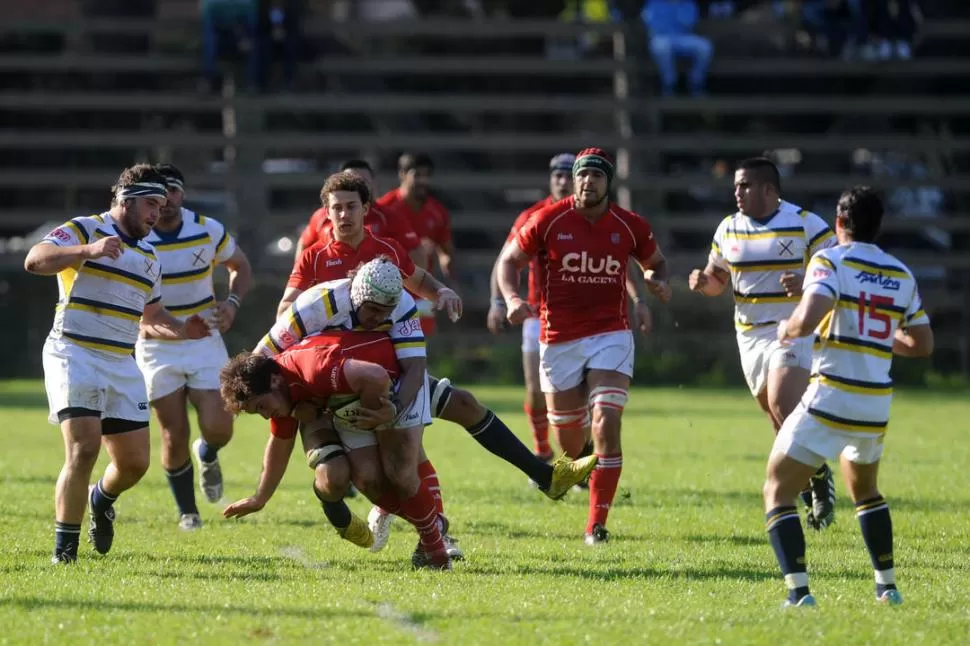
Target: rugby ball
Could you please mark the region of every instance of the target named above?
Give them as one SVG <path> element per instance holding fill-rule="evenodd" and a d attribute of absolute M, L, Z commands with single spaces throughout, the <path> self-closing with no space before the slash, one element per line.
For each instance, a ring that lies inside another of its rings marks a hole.
<path fill-rule="evenodd" d="M 352 426 L 356 423 L 358 409 L 361 407 L 358 395 L 339 395 L 328 398 L 327 406 L 333 414 L 335 420 L 339 420 Z"/>

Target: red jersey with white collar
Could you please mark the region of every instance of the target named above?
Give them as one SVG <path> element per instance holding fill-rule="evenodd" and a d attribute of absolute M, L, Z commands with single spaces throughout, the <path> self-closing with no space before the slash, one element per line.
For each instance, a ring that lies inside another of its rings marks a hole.
<path fill-rule="evenodd" d="M 296 263 L 286 285 L 304 291 L 315 284 L 345 278 L 352 269 L 381 255 L 386 255 L 401 271 L 403 276 L 409 277 L 415 272 L 415 265 L 404 250 L 396 241 L 377 237 L 365 231 L 363 241 L 356 249 L 345 243 L 328 238 L 324 241 L 304 250 Z"/>
<path fill-rule="evenodd" d="M 574 196 L 537 210 L 515 236 L 520 249 L 529 256 L 539 258 L 543 273 L 540 289 L 541 299 L 540 316 L 542 324 L 539 341 L 549 344 L 560 343 L 608 332 L 629 329 L 625 283 L 628 261 L 631 256 L 645 263 L 658 248 L 650 226 L 642 217 L 611 203 L 607 212 L 592 223 L 576 210 Z"/>
<path fill-rule="evenodd" d="M 279 365 L 292 405 L 311 400 L 323 407 L 331 396 L 355 394 L 345 377 L 344 366 L 348 359 L 370 362 L 385 368 L 392 379 L 397 379 L 400 370 L 393 344 L 386 333 L 346 332 L 313 336 L 272 359 Z M 297 420 L 291 417 L 270 419 L 270 433 L 281 439 L 292 439 L 297 433 Z"/>

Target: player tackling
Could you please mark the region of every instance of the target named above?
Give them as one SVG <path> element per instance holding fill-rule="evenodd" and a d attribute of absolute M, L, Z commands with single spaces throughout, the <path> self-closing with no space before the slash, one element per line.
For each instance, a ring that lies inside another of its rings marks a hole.
<path fill-rule="evenodd" d="M 891 366 L 893 354 L 914 357 L 931 355 L 934 338 L 911 270 L 875 245 L 883 214 L 883 204 L 872 188 L 856 187 L 842 194 L 838 203 L 836 221 L 837 246 L 818 252 L 808 264 L 802 296 L 793 312 L 776 326 L 777 341 L 786 345 L 817 333 L 820 339 L 815 351 L 811 383 L 795 409 L 786 419 L 776 437 L 768 462 L 764 496 L 767 533 L 789 590 L 786 606 L 815 606 L 815 600 L 809 591 L 805 554 L 805 539 L 794 502 L 803 483 L 825 460 L 840 457 L 843 472 L 875 573 L 875 598 L 880 602 L 897 606 L 903 600 L 896 586 L 893 555 L 893 533 L 888 504 L 877 488 L 877 476 L 888 424 L 892 394 Z"/>
<path fill-rule="evenodd" d="M 783 345 L 776 340 L 774 331 L 778 321 L 789 316 L 798 301 L 806 265 L 814 253 L 835 244 L 835 236 L 822 218 L 780 198 L 780 178 L 776 166 L 766 158 L 753 158 L 741 162 L 735 174 L 735 197 L 739 212 L 724 219 L 715 232 L 707 265 L 703 270 L 696 269 L 690 274 L 689 285 L 692 290 L 711 297 L 720 295 L 730 282 L 733 287 L 737 340 L 743 372 L 751 393 L 769 418 L 776 433 L 798 402 L 808 384 L 811 355 L 811 340 L 806 338 Z M 835 491 L 832 473 L 827 464 L 822 464 L 816 474 L 806 480 L 809 485 L 801 494 L 807 507 L 806 524 L 820 531 L 835 520 Z"/>
<path fill-rule="evenodd" d="M 209 325 L 196 314 L 181 322 L 161 305 L 161 269 L 155 250 L 143 241 L 158 218 L 167 196 L 165 177 L 149 165 L 139 164 L 124 170 L 113 188 L 114 198 L 110 210 L 99 215 L 75 218 L 55 229 L 28 251 L 24 268 L 31 273 L 57 276 L 59 295 L 53 325 L 43 349 L 45 384 L 50 410 L 49 420 L 60 425 L 66 457 L 55 488 L 55 536 L 54 563 L 76 562 L 81 523 L 87 502 L 91 504 L 89 538 L 98 553 L 108 554 L 114 538 L 114 503 L 120 494 L 134 486 L 148 470 L 150 453 L 149 410 L 144 381 L 133 356 L 140 325 L 161 339 L 201 339 L 209 335 Z M 111 459 L 102 478 L 89 489 L 89 480 L 103 444 Z"/>
<path fill-rule="evenodd" d="M 590 499 L 585 541 L 590 545 L 608 542 L 607 517 L 617 489 L 622 465 L 620 434 L 622 411 L 627 401 L 634 360 L 634 342 L 628 319 L 625 280 L 630 256 L 642 267 L 647 288 L 664 303 L 671 297 L 666 264 L 647 221 L 609 201 L 609 190 L 616 171 L 613 161 L 603 149 L 591 148 L 579 152 L 573 165 L 574 195 L 535 212 L 500 256 L 498 279 L 511 324 L 519 324 L 536 313 L 517 293 L 519 272 L 537 255 L 541 260 L 543 273 L 540 342 L 540 383 L 546 398 L 550 425 L 563 440 L 565 452 L 573 458 L 581 451 L 590 426 L 590 407 L 592 411 L 592 435 L 598 462 L 590 480 Z"/>

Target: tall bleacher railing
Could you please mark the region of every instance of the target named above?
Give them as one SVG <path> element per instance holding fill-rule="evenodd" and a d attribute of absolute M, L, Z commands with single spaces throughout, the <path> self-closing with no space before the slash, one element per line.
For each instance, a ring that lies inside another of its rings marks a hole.
<path fill-rule="evenodd" d="M 23 230 L 101 208 L 119 168 L 84 161 L 101 157 L 173 161 L 188 168 L 192 190 L 224 195 L 227 212 L 220 214 L 250 247 L 259 249 L 282 235 L 292 234 L 315 206 L 318 187 L 339 158 L 364 154 L 386 159 L 405 150 L 423 150 L 450 161 L 435 174 L 435 187 L 460 207 L 453 210 L 455 234 L 472 241 L 459 258 L 471 316 L 479 318 L 487 302 L 486 273 L 515 214 L 547 183 L 543 163 L 552 153 L 594 145 L 621 152 L 618 194 L 651 219 L 679 277 L 704 260 L 704 251 L 676 245 L 680 235 L 708 236 L 726 210 L 685 211 L 668 208 L 670 196 L 699 190 L 722 196 L 731 205 L 731 175 L 701 170 L 673 173 L 664 167 L 669 156 L 745 157 L 769 149 L 793 149 L 805 154 L 849 154 L 860 149 L 968 159 L 970 135 L 940 131 L 931 136 L 894 132 L 820 135 L 789 132 L 736 133 L 713 130 L 679 131 L 669 121 L 714 115 L 812 117 L 849 114 L 872 119 L 906 117 L 955 121 L 970 117 L 970 89 L 931 98 L 894 91 L 868 96 L 767 90 L 764 94 L 660 99 L 630 91 L 632 86 L 653 82 L 653 68 L 635 48 L 642 38 L 631 25 L 580 25 L 560 22 L 436 20 L 384 23 L 308 22 L 305 39 L 334 39 L 355 45 L 315 60 L 304 74 L 328 90 L 258 95 L 229 87 L 220 95 L 198 95 L 192 87 L 199 65 L 195 55 L 170 46 L 172 35 L 199 29 L 195 23 L 179 21 L 86 20 L 0 24 L 0 34 L 59 33 L 68 44 L 93 34 L 144 33 L 153 43 L 150 52 L 126 56 L 87 54 L 67 46 L 58 54 L 0 53 L 0 79 L 19 79 L 19 83 L 0 83 L 0 156 L 0 193 L 10 198 L 0 217 L 3 230 Z M 862 83 L 875 78 L 942 79 L 960 88 L 970 59 L 918 59 L 886 65 L 835 60 L 731 57 L 730 52 L 716 58 L 710 77 L 724 82 L 755 77 L 816 80 L 830 78 Z M 943 267 L 948 277 L 925 299 L 951 323 L 940 347 L 960 352 L 965 373 L 970 351 L 970 253 L 912 252 L 901 254 L 913 266 Z M 885 189 L 932 186 L 955 195 L 955 204 L 970 211 L 970 171 L 962 162 L 946 172 L 908 180 L 825 172 L 797 173 L 785 182 L 786 193 L 835 195 L 850 184 L 864 183 Z M 489 54 L 488 43 L 522 39 L 569 41 L 591 33 L 605 43 L 598 56 L 562 60 L 539 55 Z M 482 44 L 481 52 L 425 56 L 418 51 L 392 54 L 369 44 L 410 37 Z M 970 215 L 958 212 L 933 220 L 931 226 L 958 237 L 970 233 Z M 448 129 L 401 130 L 381 117 L 413 116 L 411 123 L 431 123 L 435 117 L 454 120 Z M 57 127 L 59 115 L 100 115 L 103 127 Z M 929 225 L 923 220 L 899 217 L 885 223 L 890 233 L 917 233 Z M 959 38 L 967 25 L 941 22 L 924 26 L 930 37 Z M 269 281 L 280 281 L 290 259 L 282 255 L 261 260 Z M 691 308 L 707 308 L 685 292 L 677 296 L 687 305 L 666 322 L 692 320 Z M 91 76 L 121 81 L 108 91 L 78 81 Z M 153 86 L 126 90 L 123 78 L 154 78 Z M 376 180 L 386 190 L 397 182 L 385 167 Z M 304 160 L 310 164 L 272 167 L 267 160 Z M 363 115 L 371 121 L 349 129 L 344 119 Z M 355 91 L 361 78 L 375 79 L 371 90 Z M 543 121 L 559 126 L 522 129 L 520 124 Z M 685 324 L 697 337 L 711 336 L 702 326 Z M 423 79 L 435 81 L 435 92 L 417 90 Z"/>

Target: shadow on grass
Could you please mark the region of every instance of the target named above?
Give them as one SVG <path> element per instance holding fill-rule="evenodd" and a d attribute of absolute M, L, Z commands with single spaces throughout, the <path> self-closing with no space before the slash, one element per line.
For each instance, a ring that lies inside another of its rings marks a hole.
<path fill-rule="evenodd" d="M 195 616 L 209 613 L 213 616 L 220 615 L 234 615 L 246 617 L 275 617 L 282 616 L 317 620 L 323 617 L 334 618 L 373 618 L 373 613 L 365 610 L 336 610 L 321 606 L 309 607 L 297 607 L 281 605 L 269 608 L 250 605 L 190 603 L 171 602 L 119 601 L 99 599 L 56 599 L 26 596 L 0 599 L 0 607 L 9 607 L 27 610 L 43 610 L 48 609 L 74 611 L 96 610 L 156 613 L 190 613 Z"/>

